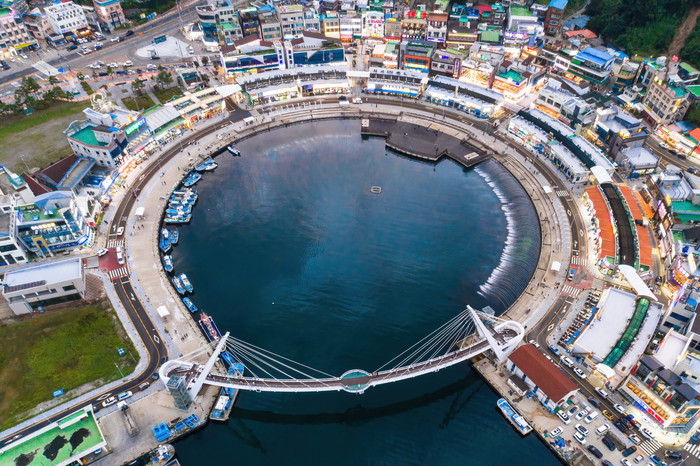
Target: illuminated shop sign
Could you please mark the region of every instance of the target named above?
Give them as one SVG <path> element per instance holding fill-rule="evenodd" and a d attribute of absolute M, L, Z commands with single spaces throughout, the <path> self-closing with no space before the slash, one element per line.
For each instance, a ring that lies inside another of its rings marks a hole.
<path fill-rule="evenodd" d="M 125 131 L 126 135 L 130 136 L 141 129 L 146 123 L 145 117 L 141 117 L 136 121 L 128 126 Z"/>

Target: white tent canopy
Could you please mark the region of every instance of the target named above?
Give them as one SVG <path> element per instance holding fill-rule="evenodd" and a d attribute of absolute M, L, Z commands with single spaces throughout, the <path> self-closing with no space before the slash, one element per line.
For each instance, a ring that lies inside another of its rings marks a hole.
<path fill-rule="evenodd" d="M 551 270 L 557 272 L 555 271 L 559 271 L 561 268 L 561 262 L 555 261 L 551 263 Z"/>
<path fill-rule="evenodd" d="M 164 306 L 159 306 L 157 309 L 157 311 L 160 317 L 162 318 L 167 316 L 171 314 L 169 313 L 168 309 Z"/>
<path fill-rule="evenodd" d="M 608 183 L 612 183 L 613 181 L 608 172 L 604 167 L 596 165 L 590 169 L 590 170 L 600 184 Z"/>
<path fill-rule="evenodd" d="M 613 369 L 606 365 L 602 363 L 600 363 L 596 365 L 596 370 L 608 379 L 613 378 L 616 374 L 616 373 Z"/>
<path fill-rule="evenodd" d="M 135 215 L 138 217 L 143 217 L 145 213 L 145 207 L 138 207 L 136 211 L 135 210 Z"/>

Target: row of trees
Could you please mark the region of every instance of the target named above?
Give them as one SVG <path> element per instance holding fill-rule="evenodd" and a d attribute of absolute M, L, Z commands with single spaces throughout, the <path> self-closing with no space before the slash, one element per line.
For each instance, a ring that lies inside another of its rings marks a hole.
<path fill-rule="evenodd" d="M 0 114 L 19 114 L 26 110 L 42 109 L 47 108 L 55 102 L 71 100 L 74 96 L 70 93 L 65 91 L 58 86 L 58 80 L 53 76 L 49 76 L 49 82 L 53 87 L 40 93 L 41 88 L 34 78 L 30 77 L 23 78 L 19 86 L 14 93 L 14 103 L 5 103 L 0 100 Z"/>
<path fill-rule="evenodd" d="M 153 87 L 161 89 L 169 87 L 173 85 L 173 79 L 171 73 L 166 70 L 161 66 L 159 64 L 158 69 L 158 73 L 151 78 L 152 83 Z M 134 93 L 138 95 L 142 95 L 145 89 L 147 80 L 138 78 L 131 82 L 131 88 Z"/>

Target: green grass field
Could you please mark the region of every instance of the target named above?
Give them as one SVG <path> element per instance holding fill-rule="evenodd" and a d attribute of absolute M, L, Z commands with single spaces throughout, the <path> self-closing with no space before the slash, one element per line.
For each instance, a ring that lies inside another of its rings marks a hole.
<path fill-rule="evenodd" d="M 122 101 L 125 106 L 130 110 L 134 111 L 143 110 L 151 107 L 155 104 L 149 95 L 145 94 L 134 98 L 123 98 Z"/>
<path fill-rule="evenodd" d="M 90 105 L 86 102 L 56 102 L 48 109 L 37 111 L 29 115 L 10 115 L 0 116 L 0 163 L 9 167 L 15 172 L 23 172 L 27 170 L 19 155 L 23 154 L 29 168 L 41 168 L 63 156 L 69 155 L 72 151 L 63 132 L 73 120 L 85 119 L 82 110 Z"/>
<path fill-rule="evenodd" d="M 161 104 L 165 104 L 172 98 L 176 96 L 183 96 L 183 91 L 177 86 L 169 88 L 154 90 L 153 93 L 157 97 Z"/>
<path fill-rule="evenodd" d="M 63 388 L 66 392 L 83 384 L 99 380 L 103 384 L 121 377 L 114 363 L 117 364 L 125 376 L 134 370 L 136 363 L 131 356 L 138 359 L 138 354 L 127 336 L 114 312 L 97 306 L 87 306 L 44 314 L 36 314 L 29 320 L 0 327 L 0 387 L 0 430 L 6 429 L 28 417 L 28 411 L 37 406 L 40 402 L 52 399 L 54 390 Z M 125 356 L 118 356 L 118 347 L 127 351 Z"/>

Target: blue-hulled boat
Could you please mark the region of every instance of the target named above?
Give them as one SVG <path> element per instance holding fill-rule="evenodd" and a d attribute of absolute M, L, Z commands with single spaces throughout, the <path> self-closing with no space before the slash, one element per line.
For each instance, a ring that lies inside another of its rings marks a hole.
<path fill-rule="evenodd" d="M 177 207 L 177 208 L 172 207 L 165 210 L 167 211 L 165 211 L 169 216 L 186 215 L 191 214 L 191 207 L 187 207 L 181 208 Z"/>
<path fill-rule="evenodd" d="M 187 292 L 193 292 L 193 287 L 187 276 L 183 272 L 179 277 L 183 287 L 184 287 Z"/>
<path fill-rule="evenodd" d="M 233 145 L 227 147 L 228 151 L 234 156 L 239 156 L 241 155 L 240 151 L 236 149 Z"/>
<path fill-rule="evenodd" d="M 171 233 L 171 244 L 174 245 L 178 243 L 179 237 L 179 231 L 177 230 L 173 230 Z"/>
<path fill-rule="evenodd" d="M 172 258 L 170 255 L 166 255 L 163 257 L 164 265 L 164 269 L 168 272 L 172 272 L 174 267 L 173 268 L 173 263 Z"/>
<path fill-rule="evenodd" d="M 183 295 L 187 292 L 186 291 L 178 277 L 173 277 L 172 282 L 176 289 L 179 294 Z"/>
<path fill-rule="evenodd" d="M 169 231 L 166 229 L 162 229 L 161 234 L 160 241 L 160 245 L 159 243 L 160 249 L 164 252 L 166 252 L 171 248 L 170 235 Z"/>
<path fill-rule="evenodd" d="M 184 299 L 183 297 L 183 302 L 187 308 L 191 313 L 197 312 L 198 310 L 198 308 L 196 306 L 189 298 L 185 297 Z"/>
<path fill-rule="evenodd" d="M 201 175 L 199 173 L 193 172 L 184 180 L 183 184 L 185 187 L 189 187 L 194 185 L 196 183 L 201 179 Z"/>
<path fill-rule="evenodd" d="M 217 168 L 218 165 L 214 161 L 213 159 L 209 158 L 200 163 L 200 164 L 196 165 L 194 169 L 198 172 L 207 171 L 211 171 Z"/>
<path fill-rule="evenodd" d="M 164 218 L 164 222 L 167 224 L 182 224 L 189 223 L 191 219 L 192 215 L 190 214 L 177 214 L 173 215 L 169 215 Z"/>

